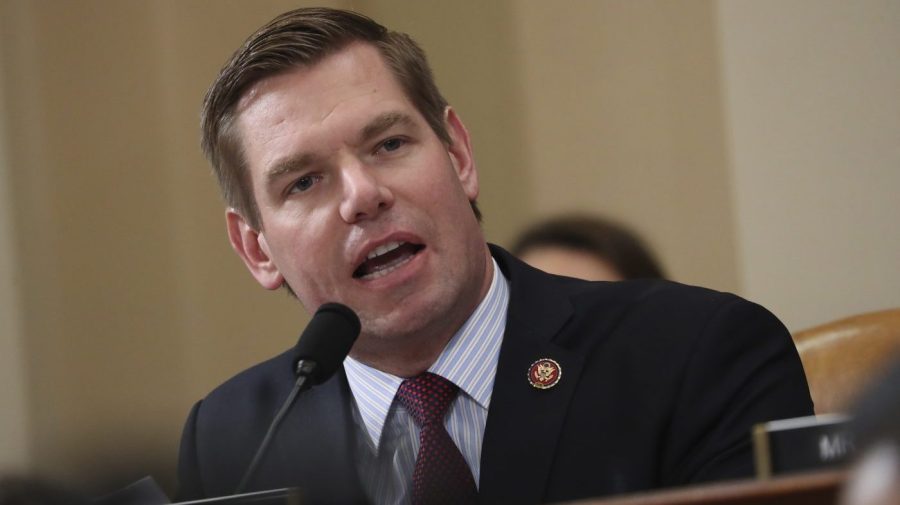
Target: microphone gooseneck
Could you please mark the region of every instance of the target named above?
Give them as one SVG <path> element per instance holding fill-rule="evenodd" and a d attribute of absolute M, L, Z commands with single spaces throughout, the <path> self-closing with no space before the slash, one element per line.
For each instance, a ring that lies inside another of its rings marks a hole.
<path fill-rule="evenodd" d="M 303 332 L 295 348 L 292 366 L 297 379 L 293 388 L 271 423 L 254 457 L 235 491 L 235 495 L 243 492 L 270 444 L 278 427 L 301 391 L 309 387 L 320 384 L 333 375 L 349 352 L 358 336 L 361 328 L 359 319 L 353 310 L 339 303 L 326 303 L 319 308 Z"/>

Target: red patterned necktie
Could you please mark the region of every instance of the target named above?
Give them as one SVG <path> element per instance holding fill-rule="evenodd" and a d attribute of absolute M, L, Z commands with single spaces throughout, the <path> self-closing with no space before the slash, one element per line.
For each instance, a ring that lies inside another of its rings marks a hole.
<path fill-rule="evenodd" d="M 458 391 L 456 385 L 440 376 L 427 372 L 413 378 L 403 381 L 397 393 L 397 399 L 404 405 L 420 428 L 419 449 L 413 473 L 412 501 L 413 505 L 460 504 L 477 504 L 477 491 L 471 471 L 461 453 L 450 437 L 444 426 L 444 418 Z"/>

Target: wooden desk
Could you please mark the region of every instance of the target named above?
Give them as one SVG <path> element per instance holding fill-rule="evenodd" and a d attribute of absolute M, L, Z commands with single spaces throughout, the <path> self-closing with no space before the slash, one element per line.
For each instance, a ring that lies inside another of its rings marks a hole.
<path fill-rule="evenodd" d="M 756 505 L 832 505 L 837 503 L 839 492 L 846 478 L 846 471 L 826 471 L 775 478 L 768 480 L 753 480 L 724 482 L 676 489 L 632 494 L 619 497 L 572 502 L 571 505 Z"/>

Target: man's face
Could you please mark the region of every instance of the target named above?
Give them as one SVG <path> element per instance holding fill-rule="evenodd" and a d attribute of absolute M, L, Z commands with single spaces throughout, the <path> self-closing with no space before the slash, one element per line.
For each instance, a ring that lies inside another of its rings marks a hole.
<path fill-rule="evenodd" d="M 409 337 L 449 338 L 476 306 L 489 286 L 491 267 L 484 239 L 469 202 L 478 195 L 478 182 L 468 136 L 457 116 L 448 107 L 446 124 L 453 142 L 450 146 L 443 144 L 405 95 L 373 46 L 355 43 L 314 65 L 264 79 L 249 89 L 238 105 L 237 126 L 262 222 L 262 230 L 254 230 L 235 210 L 227 212 L 231 243 L 264 288 L 275 289 L 286 281 L 310 313 L 326 302 L 341 302 L 356 310 L 362 320 L 362 334 L 353 353 L 388 352 Z"/>

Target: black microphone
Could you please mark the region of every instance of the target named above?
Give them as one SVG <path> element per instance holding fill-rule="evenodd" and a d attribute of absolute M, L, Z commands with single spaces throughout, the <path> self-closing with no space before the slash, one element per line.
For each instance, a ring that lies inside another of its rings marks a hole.
<path fill-rule="evenodd" d="M 361 328 L 359 318 L 351 308 L 338 303 L 326 303 L 319 308 L 301 336 L 296 347 L 294 362 L 294 373 L 305 382 L 307 378 L 315 385 L 321 384 L 335 372 L 349 352 L 359 334 Z"/>
<path fill-rule="evenodd" d="M 359 319 L 353 310 L 339 303 L 327 303 L 320 306 L 303 332 L 295 348 L 292 367 L 297 379 L 293 389 L 277 413 L 265 435 L 253 459 L 234 493 L 238 494 L 243 491 L 258 466 L 278 427 L 300 392 L 309 387 L 320 384 L 333 375 L 351 349 L 360 332 L 361 327 Z"/>

